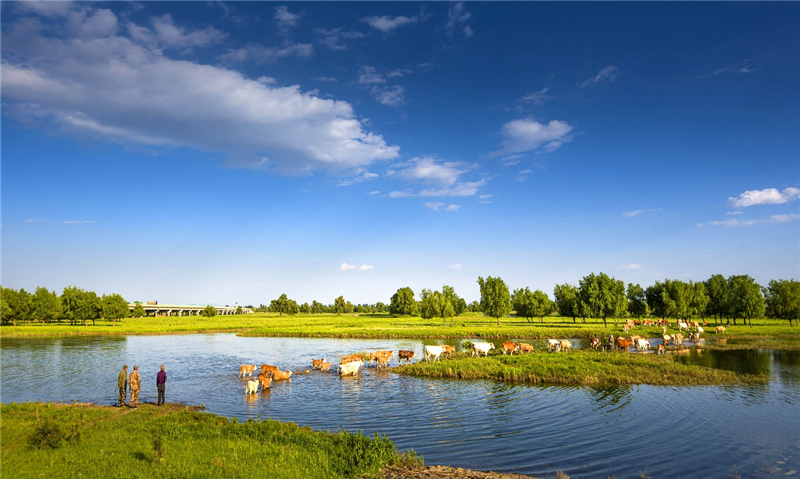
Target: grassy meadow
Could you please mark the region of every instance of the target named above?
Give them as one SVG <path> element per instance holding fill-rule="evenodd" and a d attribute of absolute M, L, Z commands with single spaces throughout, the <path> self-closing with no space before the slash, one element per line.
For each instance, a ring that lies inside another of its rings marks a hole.
<path fill-rule="evenodd" d="M 476 338 L 492 339 L 509 338 L 527 339 L 604 337 L 611 333 L 618 337 L 622 332 L 622 322 L 616 325 L 613 319 L 608 320 L 608 328 L 604 328 L 600 320 L 589 319 L 583 324 L 580 319 L 574 324 L 571 318 L 545 317 L 541 324 L 536 318 L 530 323 L 524 318 L 510 317 L 502 318 L 499 328 L 494 318 L 485 317 L 478 313 L 467 313 L 451 320 L 446 327 L 440 318 L 429 321 L 415 316 L 395 317 L 385 314 L 318 314 L 278 315 L 271 312 L 244 315 L 207 318 L 195 316 L 130 318 L 113 324 L 103 321 L 87 326 L 63 323 L 49 324 L 4 325 L 0 327 L 0 337 L 45 337 L 95 335 L 143 335 L 236 332 L 243 336 L 361 338 L 398 338 L 441 339 Z M 767 319 L 753 320 L 753 327 L 743 325 L 731 326 L 719 338 L 729 338 L 730 347 L 747 348 L 751 342 L 759 347 L 775 347 L 783 349 L 800 349 L 800 327 L 790 327 L 787 321 Z M 633 334 L 651 337 L 661 337 L 660 327 L 634 329 Z M 709 321 L 705 336 L 709 346 L 713 346 L 718 338 L 713 332 L 713 321 Z M 675 327 L 668 332 L 678 332 Z"/>
<path fill-rule="evenodd" d="M 545 384 L 599 386 L 640 384 L 680 386 L 717 385 L 736 385 L 764 383 L 770 379 L 767 375 L 746 375 L 724 370 L 677 363 L 670 355 L 638 354 L 622 352 L 605 352 L 589 350 L 578 350 L 562 353 L 535 352 L 522 355 L 504 355 L 494 352 L 487 357 L 473 358 L 464 352 L 451 358 L 428 363 L 424 361 L 395 368 L 396 373 L 420 377 L 471 379 L 487 379 Z"/>
<path fill-rule="evenodd" d="M 162 407 L 146 404 L 135 410 L 85 404 L 13 403 L 1 405 L 2 427 L 0 435 L 3 478 L 67 477 L 196 478 L 231 477 L 317 478 L 376 477 L 382 468 L 391 465 L 415 466 L 422 463 L 415 455 L 397 452 L 391 440 L 384 437 L 371 438 L 343 431 L 333 433 L 315 432 L 309 428 L 270 420 L 240 422 L 208 413 L 198 412 L 177 404 L 168 404 Z"/>

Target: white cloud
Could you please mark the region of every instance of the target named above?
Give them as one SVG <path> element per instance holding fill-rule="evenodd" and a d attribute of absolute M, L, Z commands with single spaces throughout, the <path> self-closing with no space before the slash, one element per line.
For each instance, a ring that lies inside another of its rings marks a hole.
<path fill-rule="evenodd" d="M 339 267 L 335 270 L 340 271 L 350 271 L 356 269 L 356 265 L 352 265 L 345 262 L 343 262 L 340 267 Z"/>
<path fill-rule="evenodd" d="M 374 195 L 379 195 L 380 193 L 380 191 L 379 190 L 375 190 L 368 193 L 370 195 L 376 196 Z"/>
<path fill-rule="evenodd" d="M 518 172 L 517 175 L 516 181 L 525 181 L 527 178 L 529 174 L 533 173 L 533 170 L 529 169 L 525 169 Z"/>
<path fill-rule="evenodd" d="M 579 88 L 584 88 L 593 84 L 597 83 L 614 82 L 616 78 L 620 73 L 620 71 L 618 67 L 611 65 L 609 65 L 600 70 L 597 75 L 591 78 L 586 80 L 579 85 Z"/>
<path fill-rule="evenodd" d="M 549 91 L 546 87 L 538 91 L 530 93 L 522 97 L 521 100 L 527 102 L 532 103 L 536 105 L 541 105 L 547 100 L 551 99 L 552 97 L 545 94 Z"/>
<path fill-rule="evenodd" d="M 447 161 L 441 162 L 429 156 L 416 157 L 406 162 L 396 165 L 401 168 L 395 171 L 396 175 L 406 180 L 419 181 L 434 185 L 445 186 L 449 186 L 455 184 L 461 175 L 477 168 L 477 164 L 472 163 Z"/>
<path fill-rule="evenodd" d="M 55 126 L 68 133 L 127 144 L 170 147 L 183 146 L 225 154 L 229 166 L 266 169 L 285 173 L 306 174 L 319 169 L 338 172 L 367 167 L 377 161 L 390 160 L 399 157 L 399 147 L 387 145 L 382 136 L 365 131 L 349 103 L 321 98 L 310 92 L 303 92 L 297 85 L 278 88 L 249 79 L 239 72 L 221 67 L 170 58 L 155 46 L 139 43 L 116 33 L 93 41 L 77 41 L 74 37 L 60 38 L 59 20 L 42 26 L 43 32 L 36 34 L 16 35 L 13 29 L 3 36 L 2 90 L 5 113 Z"/>
<path fill-rule="evenodd" d="M 386 81 L 380 73 L 378 73 L 376 68 L 371 66 L 363 66 L 360 70 L 358 81 L 359 84 L 365 84 L 386 83 Z"/>
<path fill-rule="evenodd" d="M 749 59 L 744 61 L 728 65 L 722 68 L 718 69 L 711 73 L 699 76 L 698 79 L 716 76 L 720 74 L 726 73 L 737 74 L 744 74 L 753 72 L 757 70 L 757 68 L 753 68 L 750 66 Z"/>
<path fill-rule="evenodd" d="M 491 204 L 490 198 L 493 196 L 490 194 L 485 194 L 483 195 L 479 195 L 479 204 Z"/>
<path fill-rule="evenodd" d="M 460 209 L 461 205 L 460 205 L 450 204 L 452 205 L 448 205 L 446 208 L 447 211 L 457 211 Z"/>
<path fill-rule="evenodd" d="M 746 226 L 750 226 L 758 224 L 771 224 L 791 222 L 800 220 L 800 214 L 780 214 L 776 215 L 773 215 L 765 219 L 741 220 L 737 218 L 721 221 L 713 221 L 706 223 L 710 226 L 726 226 L 731 227 Z M 697 226 L 703 226 L 702 223 Z"/>
<path fill-rule="evenodd" d="M 775 188 L 770 188 L 762 190 L 748 190 L 736 197 L 729 197 L 728 204 L 734 207 L 746 207 L 755 205 L 776 204 L 783 204 L 800 198 L 800 189 L 792 187 L 788 187 L 781 191 Z"/>
<path fill-rule="evenodd" d="M 275 21 L 281 29 L 285 31 L 292 27 L 296 26 L 297 21 L 303 14 L 296 14 L 289 12 L 288 7 L 284 5 L 282 5 L 274 8 L 275 12 L 273 17 Z"/>
<path fill-rule="evenodd" d="M 165 14 L 162 16 L 153 18 L 151 22 L 157 41 L 163 46 L 169 48 L 181 48 L 204 47 L 220 42 L 225 39 L 227 35 L 210 26 L 202 30 L 188 31 L 184 28 L 175 25 L 171 15 Z M 107 36 L 113 32 L 107 32 Z"/>
<path fill-rule="evenodd" d="M 732 211 L 730 212 L 726 212 L 726 215 L 730 216 L 743 214 L 743 212 L 741 211 Z"/>
<path fill-rule="evenodd" d="M 634 263 L 628 263 L 619 266 L 619 269 L 630 270 L 638 270 L 642 268 L 642 266 L 638 264 Z"/>
<path fill-rule="evenodd" d="M 637 209 L 638 210 L 634 210 L 622 213 L 622 216 L 627 217 L 634 217 L 639 215 L 645 212 L 645 210 Z"/>
<path fill-rule="evenodd" d="M 341 28 L 331 29 L 320 28 L 313 31 L 322 36 L 320 43 L 335 51 L 347 50 L 347 47 L 344 43 L 345 40 L 352 40 L 364 38 L 368 35 L 355 31 L 348 31 Z"/>
<path fill-rule="evenodd" d="M 800 220 L 800 214 L 780 214 L 778 215 L 772 215 L 768 221 L 772 223 L 781 223 Z"/>
<path fill-rule="evenodd" d="M 373 270 L 375 266 L 371 265 L 362 265 L 357 269 L 360 271 L 366 271 Z"/>
<path fill-rule="evenodd" d="M 471 28 L 467 23 L 472 14 L 464 9 L 464 2 L 456 2 L 449 7 L 448 14 L 448 20 L 445 27 L 448 36 L 453 36 L 458 30 L 467 38 L 472 37 L 474 33 Z"/>
<path fill-rule="evenodd" d="M 377 101 L 382 104 L 388 106 L 397 106 L 406 103 L 404 95 L 405 91 L 403 87 L 398 85 L 390 87 L 382 87 L 372 86 L 371 92 Z"/>
<path fill-rule="evenodd" d="M 437 211 L 443 206 L 444 206 L 444 202 L 427 202 L 422 205 L 425 207 L 432 210 Z"/>
<path fill-rule="evenodd" d="M 486 183 L 486 179 L 482 179 L 475 182 L 461 182 L 457 183 L 451 187 L 439 188 L 432 188 L 420 191 L 419 194 L 420 197 L 447 196 L 455 197 L 466 196 L 474 196 L 477 192 L 478 188 Z"/>
<path fill-rule="evenodd" d="M 421 23 L 427 20 L 430 16 L 430 14 L 426 13 L 424 6 L 420 8 L 420 13 L 414 16 L 409 17 L 403 16 L 396 16 L 394 17 L 386 15 L 380 16 L 372 16 L 361 19 L 374 28 L 384 33 L 389 34 L 395 29 L 403 26 Z"/>
<path fill-rule="evenodd" d="M 403 77 L 405 76 L 413 73 L 412 70 L 406 69 L 398 69 L 388 72 L 386 76 L 390 78 L 399 77 Z"/>
<path fill-rule="evenodd" d="M 337 186 L 349 186 L 371 180 L 380 176 L 374 173 L 368 172 L 363 172 L 363 173 L 350 179 L 344 180 L 337 184 Z"/>
<path fill-rule="evenodd" d="M 501 143 L 501 149 L 490 153 L 490 157 L 501 156 L 533 150 L 540 147 L 546 151 L 553 151 L 566 142 L 570 140 L 570 133 L 573 127 L 564 121 L 553 120 L 546 124 L 543 124 L 531 119 L 520 119 L 511 121 L 502 126 L 501 133 L 505 138 Z"/>
<path fill-rule="evenodd" d="M 398 191 L 394 191 L 390 192 L 388 196 L 391 198 L 395 198 L 410 197 L 415 196 L 412 189 L 407 189 L 406 190 Z"/>
<path fill-rule="evenodd" d="M 458 271 L 462 270 L 462 265 L 459 263 L 455 263 L 457 264 L 449 265 L 448 268 L 452 270 Z"/>
<path fill-rule="evenodd" d="M 25 219 L 24 222 L 29 223 L 34 223 L 49 222 L 49 220 L 47 219 L 29 218 L 31 219 Z"/>
<path fill-rule="evenodd" d="M 329 77 L 322 76 L 318 77 L 315 77 L 311 79 L 319 81 L 324 82 L 338 82 L 338 80 L 334 77 Z"/>
<path fill-rule="evenodd" d="M 283 58 L 294 56 L 301 58 L 307 58 L 313 56 L 313 46 L 310 44 L 299 44 L 287 42 L 280 46 L 274 46 L 266 47 L 260 44 L 249 44 L 244 47 L 230 50 L 220 58 L 227 62 L 238 63 L 253 62 L 257 64 L 271 63 Z"/>
<path fill-rule="evenodd" d="M 88 220 L 66 220 L 62 222 L 64 223 L 62 224 L 85 224 L 94 223 L 94 221 Z"/>

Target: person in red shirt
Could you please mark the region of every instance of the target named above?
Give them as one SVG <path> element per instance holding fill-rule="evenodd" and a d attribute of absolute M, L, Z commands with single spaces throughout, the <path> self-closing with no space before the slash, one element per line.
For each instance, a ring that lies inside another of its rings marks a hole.
<path fill-rule="evenodd" d="M 163 364 L 160 366 L 160 370 L 157 374 L 157 386 L 158 396 L 157 405 L 163 405 L 165 401 L 165 384 L 167 380 L 167 375 L 165 371 L 165 367 Z"/>

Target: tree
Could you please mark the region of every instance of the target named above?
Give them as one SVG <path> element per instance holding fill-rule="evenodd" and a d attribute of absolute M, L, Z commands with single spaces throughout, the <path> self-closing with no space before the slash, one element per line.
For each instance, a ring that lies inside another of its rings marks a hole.
<path fill-rule="evenodd" d="M 15 326 L 17 321 L 25 322 L 33 318 L 34 308 L 32 295 L 23 289 L 17 290 L 10 288 L 3 288 L 2 293 L 2 298 L 3 308 L 2 306 L 3 322 L 11 321 Z"/>
<path fill-rule="evenodd" d="M 446 285 L 442 288 L 450 288 L 450 293 L 444 293 L 446 292 L 439 293 L 437 290 L 434 294 L 437 316 L 443 318 L 444 324 L 446 327 L 448 318 L 453 318 L 455 315 L 455 308 L 453 302 L 459 299 L 455 294 L 452 288 Z"/>
<path fill-rule="evenodd" d="M 660 282 L 657 281 L 654 285 L 649 286 L 645 291 L 646 300 L 649 309 L 655 317 L 665 318 L 665 307 L 663 299 L 663 295 L 664 285 Z"/>
<path fill-rule="evenodd" d="M 122 318 L 130 317 L 131 313 L 127 302 L 120 294 L 111 294 L 109 295 L 103 295 L 101 300 L 102 314 L 105 319 L 113 321 L 117 319 L 121 320 Z"/>
<path fill-rule="evenodd" d="M 624 317 L 627 315 L 628 305 L 624 282 L 620 280 L 616 280 L 601 273 L 600 278 L 604 280 L 607 286 L 608 304 L 607 302 L 606 316 L 612 316 L 615 320 L 615 324 L 618 324 L 617 318 Z M 605 316 L 604 318 L 604 325 L 605 323 Z"/>
<path fill-rule="evenodd" d="M 664 305 L 665 315 L 679 319 L 688 320 L 692 315 L 693 285 L 679 280 L 671 280 L 667 279 L 664 283 L 662 294 L 662 298 Z"/>
<path fill-rule="evenodd" d="M 314 314 L 321 314 L 325 312 L 325 305 L 316 301 L 317 300 L 313 300 L 311 306 L 311 312 Z"/>
<path fill-rule="evenodd" d="M 347 303 L 343 297 L 344 296 L 340 296 L 335 299 L 334 303 L 333 310 L 336 314 L 341 314 L 346 312 L 347 308 Z"/>
<path fill-rule="evenodd" d="M 389 308 L 389 312 L 393 315 L 397 316 L 414 315 L 418 314 L 417 311 L 417 303 L 414 298 L 413 290 L 409 287 L 405 287 L 397 290 L 397 291 L 391 298 Z"/>
<path fill-rule="evenodd" d="M 579 293 L 581 316 L 585 317 L 602 318 L 603 324 L 607 329 L 607 316 L 617 318 L 624 315 L 627 310 L 627 300 L 624 283 L 620 280 L 616 280 L 602 272 L 596 276 L 592 273 L 580 280 Z"/>
<path fill-rule="evenodd" d="M 450 304 L 453 310 L 453 314 L 448 317 L 457 316 L 463 313 L 466 309 L 466 301 L 459 297 L 455 292 L 454 288 L 445 284 L 442 289 L 442 294 Z"/>
<path fill-rule="evenodd" d="M 307 303 L 303 303 L 300 307 L 300 312 L 304 314 L 308 314 L 312 312 L 311 306 L 306 302 Z"/>
<path fill-rule="evenodd" d="M 216 310 L 213 306 L 209 305 L 207 305 L 203 310 L 201 314 L 201 316 L 206 317 L 213 317 L 217 315 Z"/>
<path fill-rule="evenodd" d="M 529 322 L 531 322 L 531 318 L 534 316 L 529 307 L 533 302 L 533 294 L 527 286 L 524 290 L 521 288 L 514 290 L 512 294 L 511 299 L 513 309 L 516 313 L 517 317 L 524 317 Z"/>
<path fill-rule="evenodd" d="M 528 305 L 528 313 L 534 316 L 538 316 L 540 320 L 542 324 L 544 315 L 549 315 L 553 309 L 553 303 L 546 294 L 540 290 L 535 290 L 532 295 L 532 300 Z"/>
<path fill-rule="evenodd" d="M 638 284 L 629 283 L 627 291 L 628 306 L 628 310 L 631 315 L 636 317 L 641 320 L 641 316 L 647 314 L 647 304 L 645 290 Z"/>
<path fill-rule="evenodd" d="M 578 288 L 566 283 L 562 285 L 556 285 L 554 290 L 555 304 L 560 316 L 565 317 L 572 317 L 574 323 L 576 322 L 576 318 L 579 314 Z"/>
<path fill-rule="evenodd" d="M 500 318 L 509 314 L 512 309 L 510 294 L 508 288 L 501 278 L 498 277 L 494 278 L 490 276 L 485 280 L 481 277 L 478 278 L 478 283 L 480 287 L 481 297 L 480 305 L 483 313 L 492 317 L 496 318 L 498 327 L 500 324 Z"/>
<path fill-rule="evenodd" d="M 749 319 L 750 328 L 752 326 L 752 317 L 763 317 L 765 313 L 765 304 L 761 286 L 756 283 L 754 279 L 747 275 L 733 275 L 728 280 L 731 297 L 730 307 L 735 326 L 737 316 L 744 319 L 746 324 Z"/>
<path fill-rule="evenodd" d="M 243 313 L 243 310 L 241 306 L 237 306 L 235 313 L 235 314 L 240 315 Z"/>
<path fill-rule="evenodd" d="M 437 311 L 437 307 L 435 303 L 435 299 L 433 293 L 430 289 L 423 288 L 420 294 L 419 308 L 419 314 L 423 319 L 427 319 L 429 325 L 431 319 L 436 316 Z"/>
<path fill-rule="evenodd" d="M 374 307 L 374 312 L 379 313 L 384 313 L 388 311 L 388 306 L 385 304 L 381 302 L 377 302 Z"/>
<path fill-rule="evenodd" d="M 296 301 L 289 299 L 286 294 L 282 294 L 279 298 L 271 301 L 269 308 L 270 312 L 277 312 L 281 315 L 286 314 L 291 315 L 300 313 L 300 308 Z"/>
<path fill-rule="evenodd" d="M 50 291 L 42 287 L 37 287 L 32 299 L 33 301 L 33 317 L 43 322 L 49 322 L 57 319 L 61 313 L 61 304 L 55 291 Z"/>
<path fill-rule="evenodd" d="M 800 282 L 793 280 L 771 280 L 768 285 L 764 290 L 766 313 L 769 317 L 779 319 L 787 319 L 792 327 L 792 321 L 794 320 L 796 325 L 800 319 Z"/>
<path fill-rule="evenodd" d="M 691 304 L 696 314 L 699 314 L 704 321 L 709 301 L 709 297 L 706 288 L 705 283 L 701 282 L 693 283 L 693 299 Z"/>
<path fill-rule="evenodd" d="M 147 314 L 144 308 L 140 302 L 136 302 L 132 312 L 132 316 L 136 318 L 143 317 L 147 315 Z"/>
<path fill-rule="evenodd" d="M 472 301 L 474 302 L 469 303 L 467 307 L 468 311 L 478 313 L 476 312 L 481 312 L 480 305 L 481 304 L 477 301 Z"/>
<path fill-rule="evenodd" d="M 64 316 L 73 324 L 77 321 L 82 321 L 86 326 L 88 319 L 94 321 L 99 318 L 102 312 L 102 304 L 100 299 L 94 292 L 90 292 L 74 286 L 65 287 L 60 298 Z"/>
<path fill-rule="evenodd" d="M 728 281 L 721 275 L 717 274 L 705 281 L 705 286 L 709 299 L 707 307 L 707 313 L 715 318 L 715 325 L 724 316 L 729 314 L 729 307 L 731 298 Z"/>
<path fill-rule="evenodd" d="M 578 299 L 579 313 L 582 318 L 598 318 L 603 317 L 603 312 L 605 308 L 598 281 L 598 277 L 592 273 L 579 281 Z"/>

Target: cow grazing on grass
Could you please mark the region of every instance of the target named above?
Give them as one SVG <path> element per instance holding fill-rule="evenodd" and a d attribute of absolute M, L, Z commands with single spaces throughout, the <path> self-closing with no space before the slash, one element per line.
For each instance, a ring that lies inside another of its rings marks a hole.
<path fill-rule="evenodd" d="M 633 343 L 629 340 L 619 337 L 621 338 L 617 338 L 616 343 L 618 351 L 624 351 L 628 349 Z"/>
<path fill-rule="evenodd" d="M 653 326 L 653 320 L 649 319 L 645 319 L 644 322 L 645 326 Z"/>
<path fill-rule="evenodd" d="M 643 338 L 640 338 L 636 340 L 636 347 L 637 351 L 642 352 L 646 352 L 649 348 L 649 344 L 648 340 Z"/>
<path fill-rule="evenodd" d="M 267 389 L 270 388 L 271 384 L 271 380 L 270 376 L 266 373 L 265 372 L 261 372 L 258 376 L 258 381 L 261 386 L 262 391 Z"/>
<path fill-rule="evenodd" d="M 444 348 L 440 345 L 435 346 L 424 346 L 424 354 L 425 358 L 429 363 L 432 357 L 434 361 L 439 359 L 440 355 L 444 352 Z"/>
<path fill-rule="evenodd" d="M 560 343 L 560 350 L 562 351 L 566 351 L 571 349 L 572 347 L 572 343 L 568 340 L 560 340 L 559 345 Z"/>
<path fill-rule="evenodd" d="M 590 345 L 591 349 L 600 349 L 601 347 L 601 342 L 599 338 L 595 337 L 594 337 L 590 339 Z"/>
<path fill-rule="evenodd" d="M 414 351 L 406 350 L 399 350 L 398 353 L 398 361 L 401 365 L 404 359 L 408 361 L 410 363 L 412 358 L 414 357 Z"/>
<path fill-rule="evenodd" d="M 363 365 L 363 361 L 357 360 L 344 364 L 340 364 L 338 368 L 338 374 L 341 376 L 358 376 L 359 368 Z"/>
<path fill-rule="evenodd" d="M 519 344 L 511 341 L 507 341 L 503 343 L 502 348 L 502 352 L 504 356 L 508 351 L 513 356 L 513 352 L 517 350 L 519 346 Z"/>
<path fill-rule="evenodd" d="M 658 344 L 657 346 L 658 348 L 657 353 L 660 354 L 665 354 L 666 348 L 664 344 Z"/>
<path fill-rule="evenodd" d="M 533 347 L 531 344 L 527 343 L 520 343 L 519 346 L 519 350 L 520 354 L 533 352 Z"/>
<path fill-rule="evenodd" d="M 494 343 L 484 342 L 472 343 L 472 355 L 473 357 L 477 354 L 479 357 L 482 352 L 487 358 L 490 349 L 495 349 Z"/>
<path fill-rule="evenodd" d="M 315 369 L 320 369 L 325 360 L 325 358 L 319 359 L 313 359 L 312 357 L 312 370 Z"/>
<path fill-rule="evenodd" d="M 700 326 L 698 321 L 691 321 L 690 324 L 696 329 L 700 327 Z"/>
<path fill-rule="evenodd" d="M 662 341 L 664 345 L 668 345 L 671 338 L 671 335 L 666 334 L 662 336 Z"/>
<path fill-rule="evenodd" d="M 723 326 L 717 326 L 716 329 L 716 334 L 721 334 L 725 332 L 726 328 Z"/>
<path fill-rule="evenodd" d="M 251 365 L 241 365 L 240 368 L 239 377 L 248 376 L 252 377 L 252 374 L 255 369 L 255 364 Z"/>
<path fill-rule="evenodd" d="M 289 369 L 285 371 L 278 371 L 272 372 L 272 379 L 276 381 L 281 380 L 285 380 L 290 379 L 292 373 Z"/>
<path fill-rule="evenodd" d="M 252 379 L 247 381 L 246 385 L 245 394 L 247 395 L 254 394 L 258 391 L 259 385 L 259 381 L 257 380 Z"/>
<path fill-rule="evenodd" d="M 678 324 L 679 331 L 686 329 L 688 332 L 688 325 L 687 323 L 682 321 L 678 321 L 677 326 Z"/>
<path fill-rule="evenodd" d="M 639 339 L 644 339 L 640 336 L 636 335 L 631 335 L 629 339 L 635 344 Z"/>
<path fill-rule="evenodd" d="M 278 370 L 277 366 L 274 366 L 266 364 L 262 364 L 261 367 L 261 372 L 264 373 L 269 373 L 273 372 L 278 371 Z"/>
<path fill-rule="evenodd" d="M 548 339 L 548 349 L 547 347 L 548 352 L 559 351 L 560 349 L 560 341 L 556 339 Z"/>
<path fill-rule="evenodd" d="M 699 338 L 699 335 L 704 333 L 704 331 L 703 327 L 699 327 L 699 325 L 696 332 Z"/>

